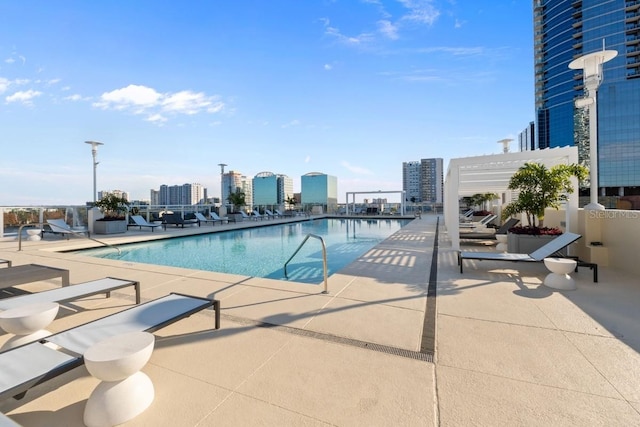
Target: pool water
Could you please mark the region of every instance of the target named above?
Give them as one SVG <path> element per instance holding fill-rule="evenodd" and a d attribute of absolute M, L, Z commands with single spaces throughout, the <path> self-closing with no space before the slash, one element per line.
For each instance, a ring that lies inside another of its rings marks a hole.
<path fill-rule="evenodd" d="M 136 262 L 277 279 L 284 279 L 284 264 L 293 254 L 308 233 L 323 237 L 327 251 L 328 275 L 333 274 L 403 227 L 408 220 L 322 219 L 301 222 L 213 233 L 119 246 L 122 252 L 119 256 L 113 249 L 103 248 L 80 251 L 83 255 Z M 287 266 L 288 279 L 299 282 L 318 283 L 323 281 L 322 248 L 320 240 L 310 238 Z"/>

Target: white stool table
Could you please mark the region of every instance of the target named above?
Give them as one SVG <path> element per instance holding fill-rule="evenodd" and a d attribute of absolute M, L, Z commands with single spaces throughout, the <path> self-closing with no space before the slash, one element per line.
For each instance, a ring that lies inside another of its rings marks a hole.
<path fill-rule="evenodd" d="M 508 240 L 508 235 L 506 234 L 496 234 L 495 236 L 498 243 L 496 246 L 496 250 L 500 252 L 507 252 L 508 246 L 507 244 Z"/>
<path fill-rule="evenodd" d="M 84 414 L 84 424 L 90 427 L 97 426 L 112 426 L 124 423 L 134 418 L 148 408 L 154 399 L 154 387 L 149 377 L 141 371 L 151 356 L 154 346 L 154 336 L 146 332 L 132 332 L 111 337 L 94 344 L 85 352 L 84 357 L 85 364 L 90 374 L 102 381 L 91 394 L 86 404 Z"/>
<path fill-rule="evenodd" d="M 544 281 L 544 285 L 551 288 L 563 290 L 576 290 L 576 285 L 574 279 L 568 274 L 574 271 L 577 265 L 577 261 L 565 258 L 545 258 L 544 261 L 545 266 L 551 271 L 546 277 Z"/>
<path fill-rule="evenodd" d="M 41 239 L 41 230 L 38 228 L 28 228 L 26 231 L 29 237 L 28 236 L 27 240 L 32 241 L 40 241 Z"/>
<path fill-rule="evenodd" d="M 38 340 L 51 334 L 50 332 L 45 329 L 55 318 L 59 309 L 59 304 L 54 302 L 45 302 L 24 305 L 0 312 L 0 327 L 8 333 L 15 334 L 4 343 L 0 350 L 6 350 L 20 345 Z"/>

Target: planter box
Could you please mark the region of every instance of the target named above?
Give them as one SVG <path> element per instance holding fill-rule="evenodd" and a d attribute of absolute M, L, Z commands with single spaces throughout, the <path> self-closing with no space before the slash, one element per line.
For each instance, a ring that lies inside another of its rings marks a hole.
<path fill-rule="evenodd" d="M 112 234 L 125 233 L 127 230 L 127 221 L 124 220 L 120 221 L 94 221 L 94 233 L 99 234 Z"/>
<path fill-rule="evenodd" d="M 519 234 L 508 233 L 507 242 L 507 251 L 510 253 L 515 253 L 530 254 L 557 237 L 558 236 L 543 235 L 539 236 Z M 559 252 L 566 256 L 566 248 Z"/>
<path fill-rule="evenodd" d="M 231 213 L 227 214 L 227 218 L 228 218 L 230 222 L 241 222 L 243 221 L 243 217 L 241 214 L 237 213 Z"/>

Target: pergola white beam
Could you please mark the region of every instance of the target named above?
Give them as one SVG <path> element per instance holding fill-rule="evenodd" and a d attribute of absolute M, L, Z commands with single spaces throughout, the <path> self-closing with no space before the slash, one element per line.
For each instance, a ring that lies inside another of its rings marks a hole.
<path fill-rule="evenodd" d="M 578 163 L 578 151 L 576 146 L 540 150 L 519 152 L 451 159 L 449 163 L 444 186 L 444 220 L 454 250 L 460 250 L 459 225 L 459 197 L 481 193 L 487 193 L 508 194 L 508 184 L 511 177 L 521 166 L 528 162 L 538 162 L 550 167 L 560 164 L 569 164 Z M 578 195 L 576 191 L 570 195 L 566 209 L 567 215 L 567 231 L 574 231 L 577 223 Z M 577 180 L 573 184 L 577 191 Z"/>
<path fill-rule="evenodd" d="M 349 195 L 352 195 L 352 200 L 353 210 L 355 210 L 355 195 L 358 194 L 400 194 L 401 198 L 401 205 L 400 214 L 405 216 L 405 196 L 406 192 L 404 190 L 400 191 L 384 191 L 378 190 L 376 191 L 372 191 L 350 192 L 346 192 L 346 209 L 345 214 L 348 215 L 349 213 Z"/>

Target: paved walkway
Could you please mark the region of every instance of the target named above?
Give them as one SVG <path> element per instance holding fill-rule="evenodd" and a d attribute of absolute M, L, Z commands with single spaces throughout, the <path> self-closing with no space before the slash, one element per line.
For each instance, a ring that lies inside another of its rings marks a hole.
<path fill-rule="evenodd" d="M 56 248 L 83 246 L 83 239 L 26 242 L 23 251 L 17 252 L 17 242 L 0 242 L 0 258 L 11 259 L 15 264 L 38 263 L 70 269 L 72 284 L 109 275 L 141 281 L 143 299 L 151 299 L 175 291 L 213 297 L 222 300 L 223 326 L 215 332 L 211 313 L 200 313 L 157 332 L 156 350 L 144 370 L 154 382 L 157 395 L 151 407 L 127 426 L 291 425 L 387 426 L 640 425 L 640 287 L 635 279 L 603 267 L 599 284 L 593 284 L 588 269 L 577 274 L 578 291 L 555 292 L 539 284 L 547 272 L 542 264 L 471 263 L 460 276 L 445 232 L 439 235 L 435 364 L 424 345 L 430 338 L 426 296 L 432 259 L 436 217 L 423 215 L 329 280 L 329 295 L 320 294 L 320 287 L 256 278 L 91 258 L 51 251 Z M 96 382 L 82 367 L 30 390 L 24 400 L 0 402 L 0 410 L 24 426 L 81 425 L 84 404 Z M 109 298 L 93 297 L 67 306 L 49 329 L 55 332 L 132 305 L 134 296 L 125 289 Z M 113 243 L 141 237 L 159 238 L 162 233 L 130 232 L 123 237 L 109 237 Z M 58 286 L 57 279 L 24 286 L 32 291 Z M 173 235 L 203 231 L 186 229 L 169 231 Z M 0 343 L 8 338 L 0 334 Z"/>

